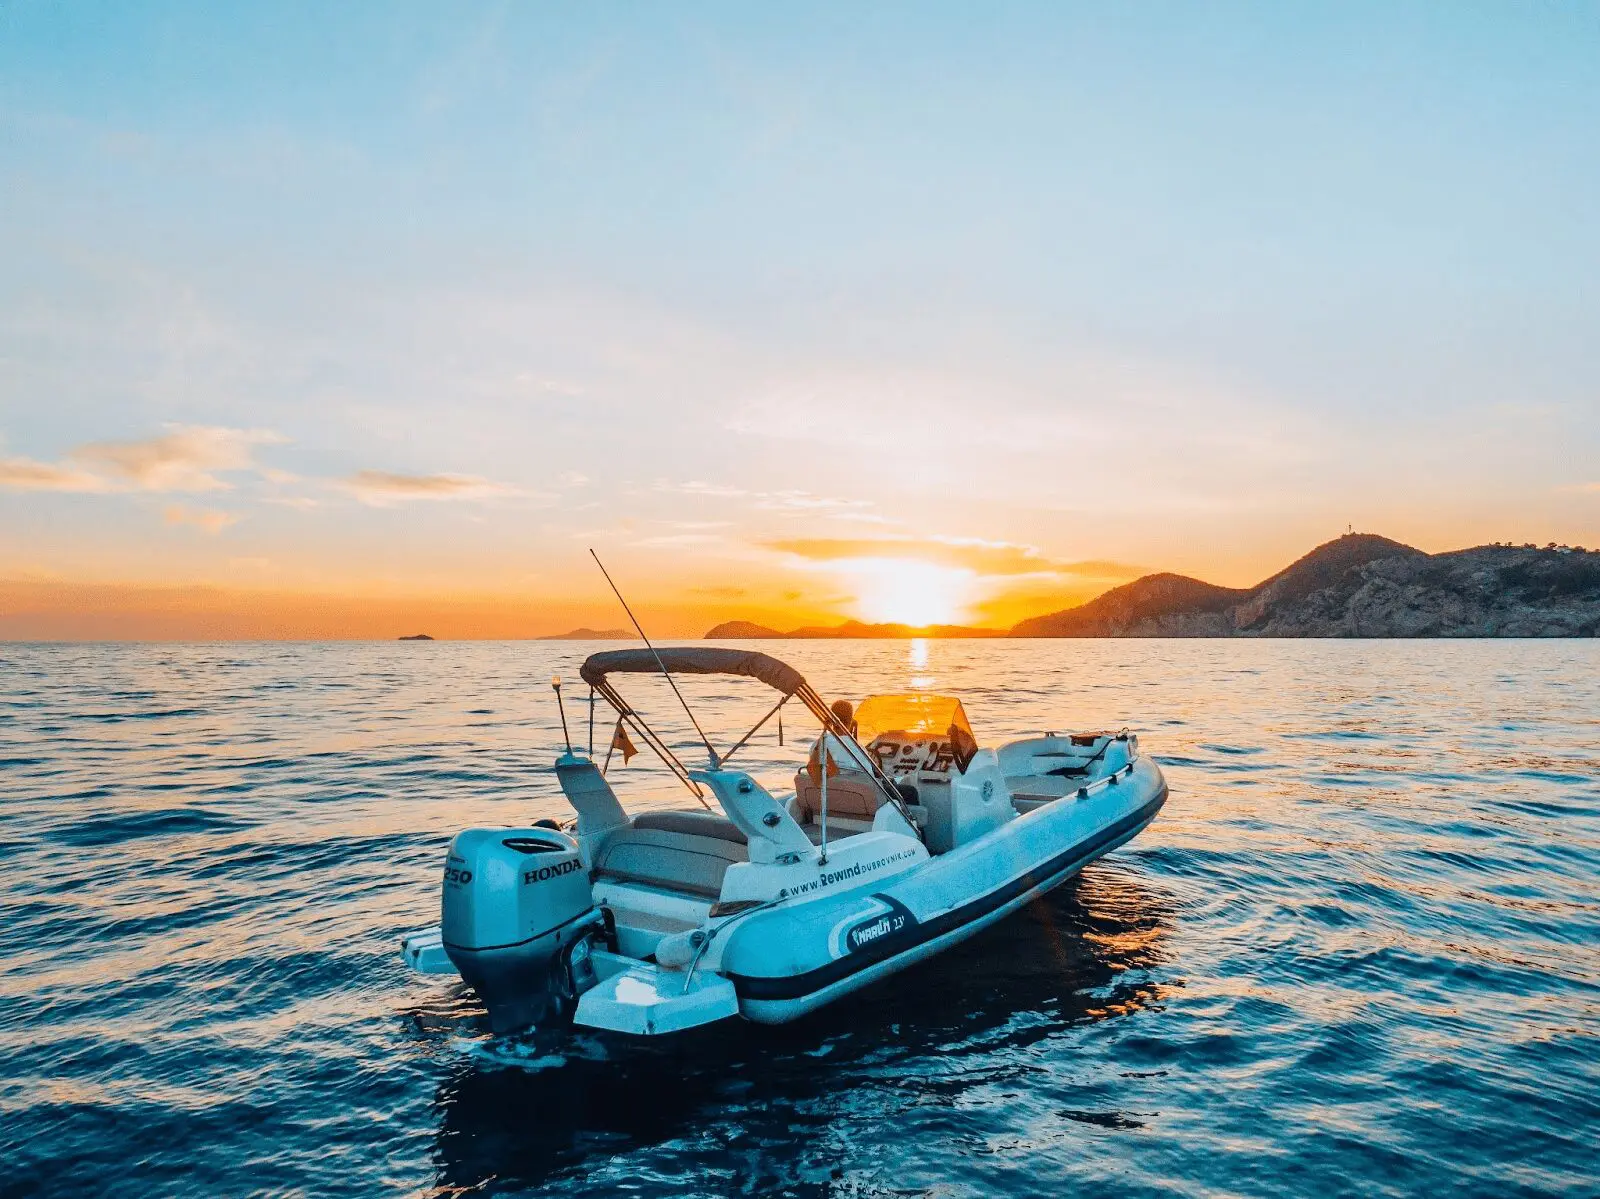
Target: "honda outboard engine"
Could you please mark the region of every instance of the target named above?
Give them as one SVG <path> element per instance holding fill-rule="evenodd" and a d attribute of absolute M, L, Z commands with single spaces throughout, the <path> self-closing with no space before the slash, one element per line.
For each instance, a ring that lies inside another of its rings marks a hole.
<path fill-rule="evenodd" d="M 440 932 L 450 962 L 486 1003 L 496 1033 L 569 1016 L 578 995 L 596 982 L 589 956 L 590 939 L 603 933 L 602 913 L 593 904 L 588 875 L 574 840 L 558 830 L 540 827 L 516 830 L 469 829 L 455 836 L 445 863 Z"/>

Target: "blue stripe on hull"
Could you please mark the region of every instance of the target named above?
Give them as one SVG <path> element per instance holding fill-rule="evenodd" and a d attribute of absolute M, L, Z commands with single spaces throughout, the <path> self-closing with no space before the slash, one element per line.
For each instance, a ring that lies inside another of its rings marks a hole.
<path fill-rule="evenodd" d="M 1169 795 L 1165 781 L 1152 801 L 1090 838 L 974 900 L 919 924 L 914 941 L 897 940 L 878 949 L 868 947 L 798 975 L 766 977 L 727 973 L 741 1000 L 779 1001 L 803 999 L 864 971 L 904 955 L 910 965 L 918 948 L 975 923 L 1030 892 L 1041 892 L 1055 887 L 1101 855 L 1132 838 L 1154 819 Z M 895 905 L 890 895 L 876 895 L 887 904 Z"/>

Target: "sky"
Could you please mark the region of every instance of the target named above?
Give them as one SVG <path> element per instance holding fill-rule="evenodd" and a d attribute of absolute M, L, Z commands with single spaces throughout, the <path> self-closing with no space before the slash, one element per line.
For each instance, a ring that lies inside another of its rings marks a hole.
<path fill-rule="evenodd" d="M 626 623 L 587 551 L 596 549 L 653 634 L 690 637 L 730 617 L 786 627 L 857 619 L 994 625 L 1068 606 L 1153 569 L 1248 586 L 1349 527 L 1438 551 L 1501 540 L 1600 545 L 1600 7 L 1576 3 L 701 4 L 78 4 L 17 0 L 0 7 L 0 637 L 530 636 Z"/>

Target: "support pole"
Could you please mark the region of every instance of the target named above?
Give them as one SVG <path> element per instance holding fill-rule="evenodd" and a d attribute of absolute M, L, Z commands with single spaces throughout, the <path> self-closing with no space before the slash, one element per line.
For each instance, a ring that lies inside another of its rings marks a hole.
<path fill-rule="evenodd" d="M 820 753 L 821 779 L 820 783 L 821 797 L 820 801 L 821 809 L 820 819 L 821 829 L 819 865 L 827 864 L 828 816 L 828 780 L 830 756 L 827 740 L 828 733 L 825 729 L 820 740 Z"/>
<path fill-rule="evenodd" d="M 572 749 L 561 694 L 561 680 L 558 675 L 552 678 L 552 685 L 557 701 L 568 756 L 572 756 Z"/>
<path fill-rule="evenodd" d="M 782 722 L 781 709 L 791 696 L 785 695 L 727 752 L 721 756 L 721 762 L 724 764 L 755 735 L 775 713 L 779 716 L 780 739 L 782 745 Z"/>

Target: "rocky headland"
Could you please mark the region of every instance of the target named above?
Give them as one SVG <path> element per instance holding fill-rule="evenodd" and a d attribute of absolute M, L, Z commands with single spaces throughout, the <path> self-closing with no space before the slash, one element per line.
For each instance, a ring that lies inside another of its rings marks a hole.
<path fill-rule="evenodd" d="M 1275 575 L 1248 589 L 1224 588 L 1176 574 L 1153 574 L 1112 590 L 1083 605 L 1021 622 L 1009 634 L 1016 637 L 1311 637 L 1388 638 L 1447 637 L 1588 637 L 1600 634 L 1600 553 L 1575 548 L 1491 545 L 1433 555 L 1377 535 L 1351 534 L 1324 544 Z"/>

